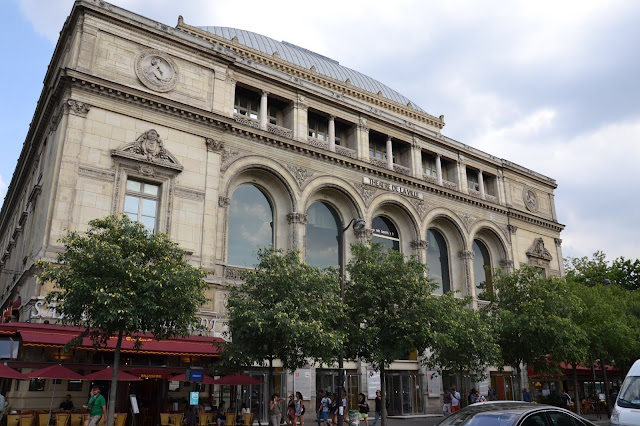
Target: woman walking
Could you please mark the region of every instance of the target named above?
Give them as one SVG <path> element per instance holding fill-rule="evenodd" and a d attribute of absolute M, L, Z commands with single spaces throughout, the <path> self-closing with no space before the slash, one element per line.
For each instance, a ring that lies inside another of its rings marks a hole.
<path fill-rule="evenodd" d="M 284 398 L 280 398 L 277 393 L 273 395 L 269 403 L 269 418 L 271 426 L 279 426 L 281 419 L 280 403 L 284 402 Z"/>
<path fill-rule="evenodd" d="M 365 426 L 368 426 L 368 417 L 369 407 L 364 394 L 360 392 L 359 397 L 358 405 L 359 409 L 359 420 L 364 420 L 365 424 Z"/>
<path fill-rule="evenodd" d="M 300 426 L 304 426 L 303 416 L 304 414 L 304 409 L 303 400 L 301 392 L 297 391 L 296 392 L 295 413 L 294 426 L 296 426 L 298 421 L 300 424 Z"/>

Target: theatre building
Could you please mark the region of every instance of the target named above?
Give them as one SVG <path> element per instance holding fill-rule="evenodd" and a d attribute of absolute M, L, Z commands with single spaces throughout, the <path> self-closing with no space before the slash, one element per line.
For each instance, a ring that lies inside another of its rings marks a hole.
<path fill-rule="evenodd" d="M 85 231 L 90 220 L 123 212 L 155 232 L 166 233 L 188 253 L 190 263 L 215 273 L 209 278 L 208 301 L 199 314 L 208 331 L 184 341 L 144 342 L 140 351 L 128 351 L 126 368 L 138 374 L 147 367 L 166 399 L 172 395 L 162 370 L 214 363 L 218 353 L 195 351 L 205 339 L 219 339 L 224 328 L 226 291 L 239 281 L 241 271 L 254 265 L 256 247 L 272 244 L 279 249 L 297 249 L 308 264 L 321 267 L 338 265 L 337 230 L 356 217 L 367 221 L 364 230 L 346 232 L 346 244 L 371 239 L 423 261 L 438 284 L 437 294 L 453 291 L 472 298 L 474 307 L 483 304 L 483 294 L 493 288 L 489 268 L 517 268 L 524 264 L 535 265 L 548 275 L 563 275 L 560 231 L 554 206 L 555 180 L 443 135 L 444 117 L 429 114 L 405 96 L 374 79 L 295 44 L 240 29 L 191 26 L 179 16 L 176 27 L 160 23 L 99 0 L 77 0 L 61 32 L 24 145 L 0 213 L 0 294 L 5 324 L 0 326 L 1 360 L 22 371 L 59 361 L 89 373 L 110 362 L 109 347 L 97 352 L 79 348 L 68 354 L 59 351 L 70 331 L 59 327 L 55 307 L 43 302 L 52 285 L 39 282 L 34 273 L 34 261 L 55 258 L 66 230 Z M 396 415 L 441 411 L 442 380 L 421 367 L 418 353 L 392 364 L 389 374 L 390 411 Z M 336 389 L 337 370 L 309 366 L 296 372 L 277 370 L 281 395 L 298 389 L 313 402 L 317 389 Z M 354 359 L 346 363 L 350 400 L 361 391 L 372 399 L 378 383 L 367 364 Z M 266 387 L 256 386 L 241 393 L 262 419 L 266 419 Z M 7 391 L 10 402 L 27 405 L 39 386 L 19 383 Z M 512 372 L 496 370 L 491 378 L 506 397 L 514 393 Z M 263 378 L 266 372 L 248 367 L 247 372 Z M 204 390 L 220 396 L 218 387 Z M 483 388 L 490 382 L 467 384 Z"/>

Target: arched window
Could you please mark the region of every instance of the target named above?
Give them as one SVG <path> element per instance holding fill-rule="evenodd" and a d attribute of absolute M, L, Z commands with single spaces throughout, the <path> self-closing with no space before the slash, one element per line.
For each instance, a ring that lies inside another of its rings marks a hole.
<path fill-rule="evenodd" d="M 427 251 L 427 257 L 428 275 L 438 283 L 439 288 L 435 290 L 435 294 L 439 294 L 441 295 L 451 290 L 450 281 L 449 268 L 448 251 L 445 239 L 439 231 L 434 229 L 429 229 L 427 232 L 427 240 L 428 244 Z"/>
<path fill-rule="evenodd" d="M 391 221 L 391 220 L 383 216 L 378 216 L 374 218 L 372 223 L 373 235 L 372 239 L 374 243 L 382 243 L 385 247 L 385 249 L 392 249 L 400 252 L 400 241 L 398 232 L 395 226 Z"/>
<path fill-rule="evenodd" d="M 486 245 L 481 241 L 475 238 L 473 242 L 474 262 L 474 274 L 476 290 L 477 295 L 483 292 L 492 292 L 492 281 L 490 257 Z"/>
<path fill-rule="evenodd" d="M 270 201 L 259 188 L 251 184 L 246 184 L 238 187 L 232 194 L 229 210 L 229 232 L 228 236 L 227 261 L 229 265 L 252 267 L 257 263 L 256 255 L 258 248 L 273 244 L 273 211 Z"/>
<path fill-rule="evenodd" d="M 339 217 L 334 209 L 328 204 L 321 202 L 316 202 L 311 205 L 307 211 L 306 246 L 306 263 L 311 266 L 324 268 L 330 266 L 338 266 L 338 244 L 337 240 L 340 223 Z"/>

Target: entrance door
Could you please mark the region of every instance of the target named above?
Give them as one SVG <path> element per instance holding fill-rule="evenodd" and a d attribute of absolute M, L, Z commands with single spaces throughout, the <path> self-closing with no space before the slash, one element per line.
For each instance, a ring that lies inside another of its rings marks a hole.
<path fill-rule="evenodd" d="M 389 403 L 389 415 L 405 415 L 422 413 L 422 383 L 420 374 L 410 372 L 405 373 L 397 373 L 387 374 L 386 381 L 386 385 L 387 399 Z"/>
<path fill-rule="evenodd" d="M 248 385 L 238 386 L 240 394 L 239 396 L 238 409 L 244 402 L 254 415 L 255 420 L 261 422 L 268 423 L 268 407 L 271 396 L 268 389 L 269 374 L 260 372 L 247 372 L 246 374 L 265 383 L 262 385 Z M 279 395 L 287 400 L 286 390 L 284 387 L 284 382 L 281 372 L 274 372 L 274 387 Z M 281 412 L 286 414 L 286 402 L 281 404 Z"/>

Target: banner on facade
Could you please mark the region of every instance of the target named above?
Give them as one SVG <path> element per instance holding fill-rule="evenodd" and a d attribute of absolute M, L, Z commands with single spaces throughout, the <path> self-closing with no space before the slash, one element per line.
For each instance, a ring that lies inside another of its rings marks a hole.
<path fill-rule="evenodd" d="M 430 398 L 439 398 L 442 391 L 442 380 L 440 372 L 436 371 L 427 371 L 427 378 L 428 394 Z"/>
<path fill-rule="evenodd" d="M 368 393 L 367 398 L 371 399 L 375 398 L 376 394 L 374 393 L 378 390 L 381 390 L 381 386 L 380 373 L 372 370 L 367 370 L 367 389 Z"/>
<path fill-rule="evenodd" d="M 311 400 L 311 373 L 310 369 L 296 369 L 294 373 L 294 392 L 298 391 L 303 395 L 303 400 Z"/>

